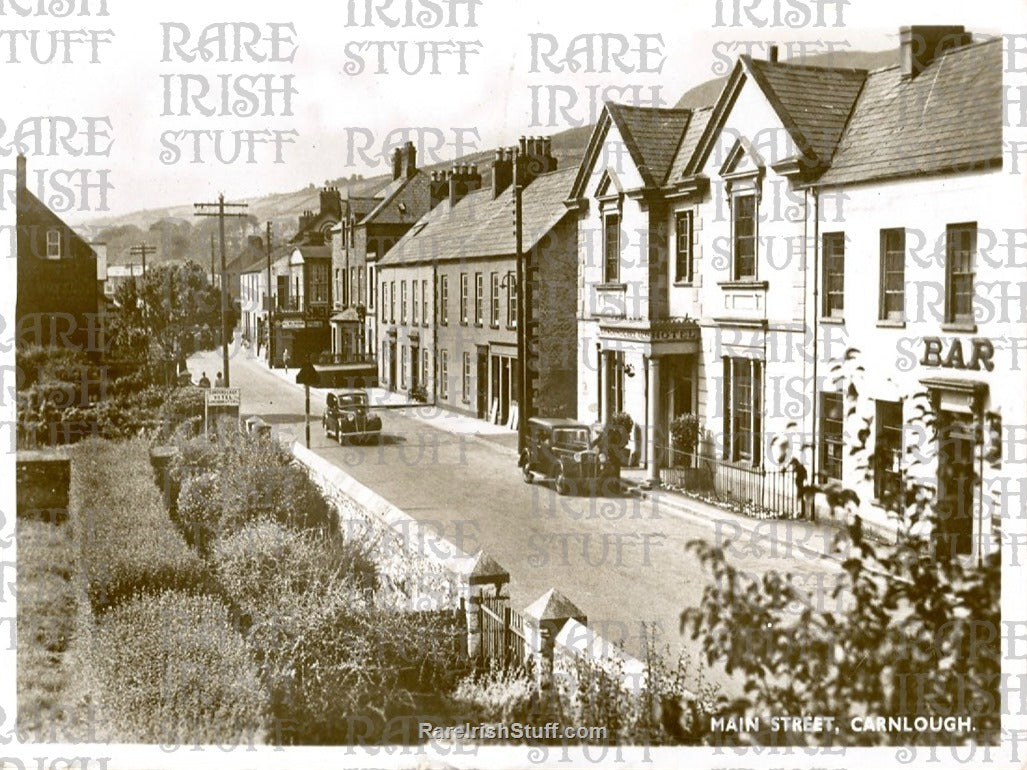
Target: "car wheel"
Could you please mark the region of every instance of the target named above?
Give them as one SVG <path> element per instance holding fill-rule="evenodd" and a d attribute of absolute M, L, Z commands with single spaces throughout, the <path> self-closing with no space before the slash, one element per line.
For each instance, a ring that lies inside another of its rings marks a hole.
<path fill-rule="evenodd" d="M 533 482 L 533 474 L 527 465 L 521 467 L 522 472 L 522 476 L 525 483 L 530 484 Z"/>
<path fill-rule="evenodd" d="M 562 473 L 556 477 L 556 490 L 559 495 L 564 496 L 571 494 L 571 483 Z"/>

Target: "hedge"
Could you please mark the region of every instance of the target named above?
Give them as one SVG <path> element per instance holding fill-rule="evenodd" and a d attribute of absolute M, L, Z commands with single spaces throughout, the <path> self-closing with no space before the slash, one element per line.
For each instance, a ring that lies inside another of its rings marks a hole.
<path fill-rule="evenodd" d="M 156 592 L 167 589 L 179 589 L 191 592 L 207 592 L 213 587 L 203 561 L 190 549 L 167 515 L 149 465 L 148 445 L 140 439 L 118 443 L 91 439 L 78 445 L 73 453 L 71 487 L 71 514 L 80 555 L 80 566 L 86 582 L 90 602 L 94 612 L 100 612 L 140 592 Z"/>
<path fill-rule="evenodd" d="M 116 728 L 116 742 L 160 743 L 167 745 L 214 743 L 225 745 L 263 740 L 267 698 L 256 666 L 241 635 L 231 626 L 228 610 L 217 598 L 172 591 L 135 598 L 105 613 L 93 626 L 88 649 L 89 667 L 102 700 L 105 718 Z"/>

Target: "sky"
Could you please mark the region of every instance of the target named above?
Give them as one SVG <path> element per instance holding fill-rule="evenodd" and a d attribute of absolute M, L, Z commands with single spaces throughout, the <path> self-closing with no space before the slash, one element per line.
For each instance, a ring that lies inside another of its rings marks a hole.
<path fill-rule="evenodd" d="M 0 0 L 0 167 L 7 169 L 6 192 L 13 172 L 12 139 L 19 125 L 36 116 L 60 116 L 80 134 L 68 148 L 83 151 L 88 118 L 95 118 L 106 136 L 95 137 L 93 154 L 73 156 L 62 148 L 30 157 L 30 185 L 37 183 L 36 171 L 55 190 L 65 179 L 77 189 L 61 213 L 74 224 L 142 209 L 214 200 L 222 191 L 229 200 L 294 190 L 340 176 L 381 174 L 387 167 L 381 149 L 409 128 L 425 163 L 514 142 L 520 134 L 548 135 L 594 119 L 603 98 L 672 105 L 687 88 L 724 73 L 728 62 L 748 44 L 762 57 L 771 41 L 782 45 L 805 40 L 811 53 L 840 49 L 879 50 L 896 46 L 900 24 L 961 22 L 973 31 L 998 33 L 1023 6 L 1006 2 L 985 3 L 770 0 L 637 0 L 629 4 L 575 0 L 344 0 L 330 4 L 300 0 L 287 4 L 265 0 L 162 3 L 72 0 L 77 15 L 62 18 L 17 15 L 15 8 L 28 0 Z M 234 35 L 221 62 L 217 46 L 208 47 L 215 61 L 184 61 L 173 43 L 188 39 L 181 49 L 192 53 L 207 24 L 244 22 L 243 40 L 255 29 L 262 39 L 234 61 Z M 71 63 L 34 63 L 26 37 L 11 30 L 37 30 L 39 55 L 46 59 L 51 30 L 103 30 L 95 64 L 89 42 L 71 44 Z M 216 95 L 223 77 L 259 95 L 257 115 L 249 101 L 227 107 L 237 115 L 205 115 L 199 111 L 224 109 Z M 231 164 L 215 159 L 210 131 L 221 132 L 223 157 L 233 157 L 236 136 L 279 137 L 282 144 L 254 144 L 251 163 L 244 153 Z M 209 97 L 182 106 L 182 85 L 211 88 Z M 254 61 L 272 55 L 271 25 L 280 25 L 279 61 Z M 550 116 L 551 101 L 576 100 L 567 115 Z M 569 48 L 578 45 L 576 72 L 563 64 Z M 378 72 L 376 47 L 381 40 L 386 72 Z M 81 191 L 84 168 L 96 187 Z M 194 162 L 194 137 L 199 135 L 201 162 Z M 532 53 L 538 51 L 557 50 L 548 60 Z M 70 170 L 73 176 L 51 175 L 50 169 Z M 13 44 L 21 63 L 9 63 Z M 279 90 L 267 97 L 264 86 Z"/>

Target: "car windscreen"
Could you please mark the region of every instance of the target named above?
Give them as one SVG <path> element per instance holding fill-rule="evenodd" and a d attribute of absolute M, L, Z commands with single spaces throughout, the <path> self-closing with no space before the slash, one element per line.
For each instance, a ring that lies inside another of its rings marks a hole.
<path fill-rule="evenodd" d="M 587 446 L 589 441 L 589 432 L 587 428 L 564 428 L 553 430 L 554 444 L 560 446 Z"/>
<path fill-rule="evenodd" d="M 362 395 L 350 394 L 352 395 L 342 395 L 338 397 L 337 404 L 339 408 L 366 407 L 367 403 L 366 397 Z"/>

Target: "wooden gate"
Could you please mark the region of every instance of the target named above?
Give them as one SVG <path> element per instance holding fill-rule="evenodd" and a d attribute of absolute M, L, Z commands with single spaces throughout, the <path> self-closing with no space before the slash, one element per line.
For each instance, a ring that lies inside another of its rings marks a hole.
<path fill-rule="evenodd" d="M 509 597 L 483 597 L 478 600 L 478 626 L 481 637 L 479 652 L 481 662 L 496 664 L 506 667 L 523 665 L 526 656 L 527 634 L 523 616 L 509 607 Z"/>

